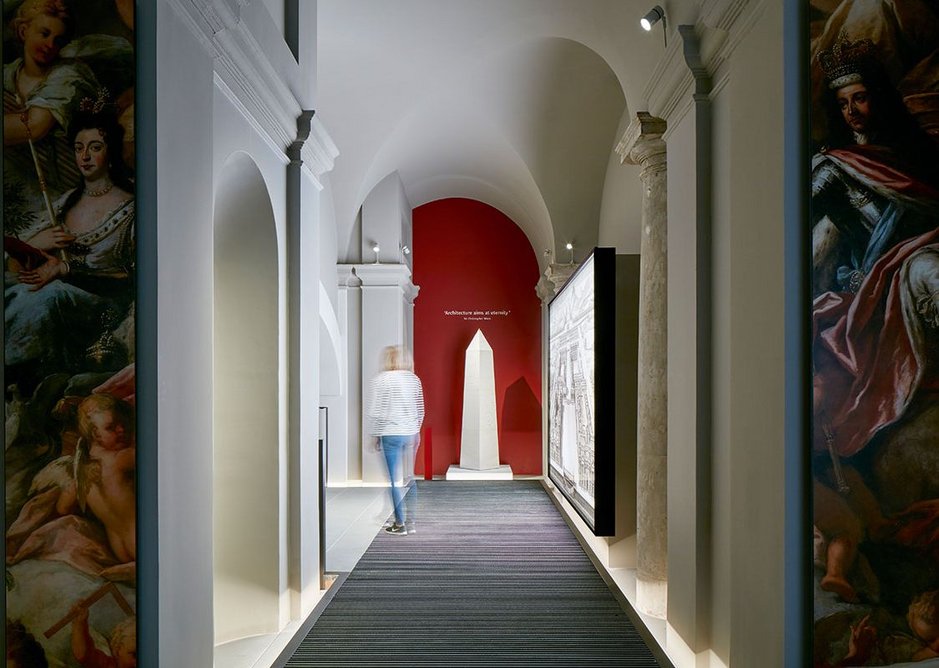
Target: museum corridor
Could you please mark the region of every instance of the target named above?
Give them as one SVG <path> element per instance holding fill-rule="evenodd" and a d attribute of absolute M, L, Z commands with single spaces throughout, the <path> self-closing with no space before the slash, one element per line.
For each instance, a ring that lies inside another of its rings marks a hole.
<path fill-rule="evenodd" d="M 657 662 L 629 617 L 635 614 L 624 600 L 618 601 L 592 564 L 538 480 L 508 482 L 426 481 L 418 482 L 417 532 L 399 537 L 380 531 L 352 572 L 335 583 L 327 604 L 314 612 L 315 623 L 297 648 L 290 645 L 276 665 L 291 667 L 377 665 L 390 666 L 485 666 L 502 665 L 559 666 L 668 666 L 667 661 Z"/>

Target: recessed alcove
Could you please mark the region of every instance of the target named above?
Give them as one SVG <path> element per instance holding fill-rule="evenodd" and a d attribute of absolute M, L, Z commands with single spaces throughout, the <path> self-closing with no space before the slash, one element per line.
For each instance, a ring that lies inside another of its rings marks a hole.
<path fill-rule="evenodd" d="M 276 229 L 270 197 L 259 169 L 248 155 L 236 152 L 227 160 L 216 189 L 214 221 L 214 348 L 213 371 L 213 566 L 215 645 L 248 636 L 279 631 L 280 622 L 280 520 L 278 386 L 278 263 Z"/>

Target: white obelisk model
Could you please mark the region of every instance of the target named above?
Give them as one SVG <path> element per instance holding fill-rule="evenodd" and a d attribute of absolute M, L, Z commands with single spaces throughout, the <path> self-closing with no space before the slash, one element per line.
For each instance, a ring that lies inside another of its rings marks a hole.
<path fill-rule="evenodd" d="M 509 466 L 500 464 L 496 404 L 493 351 L 481 330 L 477 331 L 466 351 L 465 362 L 464 387 L 460 463 L 459 467 L 451 466 L 447 475 L 447 479 L 512 479 L 512 472 Z"/>

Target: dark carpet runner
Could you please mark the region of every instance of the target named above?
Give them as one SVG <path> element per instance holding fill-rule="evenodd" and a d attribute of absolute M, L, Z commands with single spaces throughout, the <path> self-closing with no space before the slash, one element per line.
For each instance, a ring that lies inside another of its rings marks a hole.
<path fill-rule="evenodd" d="M 657 668 L 658 664 L 538 481 L 490 482 L 420 481 L 416 534 L 396 536 L 380 532 L 286 664 L 289 668 L 359 666 L 629 666 Z"/>

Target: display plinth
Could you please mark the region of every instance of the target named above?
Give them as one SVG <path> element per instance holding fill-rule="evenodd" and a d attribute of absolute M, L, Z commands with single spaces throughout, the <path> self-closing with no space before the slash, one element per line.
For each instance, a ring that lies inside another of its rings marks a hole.
<path fill-rule="evenodd" d="M 513 473 L 510 465 L 501 465 L 495 468 L 478 470 L 464 468 L 453 464 L 448 469 L 446 476 L 446 480 L 513 480 Z"/>

